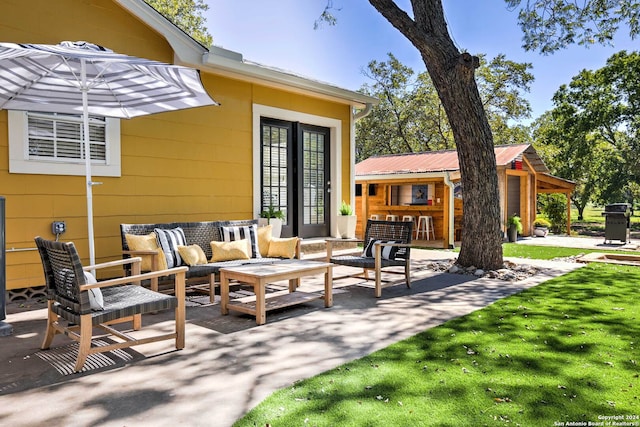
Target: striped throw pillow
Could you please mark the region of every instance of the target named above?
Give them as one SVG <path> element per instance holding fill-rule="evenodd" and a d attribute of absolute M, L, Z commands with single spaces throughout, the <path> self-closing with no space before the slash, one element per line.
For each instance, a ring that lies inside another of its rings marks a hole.
<path fill-rule="evenodd" d="M 221 227 L 221 233 L 223 241 L 228 242 L 237 240 L 248 239 L 250 247 L 250 258 L 262 258 L 258 245 L 257 232 L 257 224 L 253 224 L 249 226 L 225 226 Z"/>
<path fill-rule="evenodd" d="M 177 267 L 182 265 L 182 259 L 179 253 L 178 246 L 186 246 L 186 239 L 182 228 L 179 227 L 174 229 L 160 229 L 158 228 L 154 229 L 157 237 L 158 245 L 164 253 L 167 263 L 167 268 Z"/>
<path fill-rule="evenodd" d="M 364 250 L 362 254 L 363 257 L 371 258 L 375 257 L 375 243 L 402 243 L 399 241 L 394 241 L 378 240 L 370 239 Z M 381 256 L 383 259 L 394 260 L 399 247 L 394 246 L 383 246 Z"/>

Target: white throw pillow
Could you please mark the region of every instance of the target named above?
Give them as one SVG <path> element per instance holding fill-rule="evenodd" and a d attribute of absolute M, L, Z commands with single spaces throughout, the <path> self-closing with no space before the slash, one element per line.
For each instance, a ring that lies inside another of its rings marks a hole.
<path fill-rule="evenodd" d="M 91 309 L 95 311 L 100 311 L 104 310 L 104 302 L 102 293 L 100 288 L 93 288 L 88 290 Z M 86 284 L 93 284 L 98 283 L 96 279 L 92 274 L 88 272 L 84 272 L 85 280 Z"/>

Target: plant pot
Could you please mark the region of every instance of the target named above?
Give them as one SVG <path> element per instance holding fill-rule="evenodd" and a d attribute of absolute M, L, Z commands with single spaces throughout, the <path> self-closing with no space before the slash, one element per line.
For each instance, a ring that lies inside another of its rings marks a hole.
<path fill-rule="evenodd" d="M 338 236 L 342 238 L 355 238 L 355 232 L 357 220 L 357 216 L 353 215 L 338 215 L 337 220 Z"/>
<path fill-rule="evenodd" d="M 263 218 L 258 218 L 258 226 L 263 227 L 261 226 L 272 225 L 272 236 L 278 238 L 281 236 L 281 233 L 283 222 L 281 219 L 275 218 L 269 218 L 271 219 Z"/>
<path fill-rule="evenodd" d="M 508 241 L 512 243 L 517 241 L 518 232 L 517 231 L 517 226 L 513 225 L 509 227 L 507 231 L 508 237 Z"/>
<path fill-rule="evenodd" d="M 537 237 L 546 237 L 546 236 L 548 233 L 548 227 L 535 227 L 534 230 L 534 235 Z"/>

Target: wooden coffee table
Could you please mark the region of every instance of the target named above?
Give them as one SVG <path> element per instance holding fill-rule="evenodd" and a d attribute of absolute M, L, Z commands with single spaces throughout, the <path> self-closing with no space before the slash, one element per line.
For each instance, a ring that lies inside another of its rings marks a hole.
<path fill-rule="evenodd" d="M 293 260 L 295 261 L 271 264 L 247 265 L 220 269 L 221 309 L 223 315 L 228 314 L 229 310 L 233 310 L 256 316 L 256 324 L 261 325 L 266 322 L 266 311 L 277 309 L 303 303 L 324 297 L 325 307 L 331 307 L 333 303 L 332 294 L 332 270 L 333 264 L 322 262 Z M 249 300 L 229 301 L 229 286 L 230 280 L 236 280 L 253 286 L 255 297 Z M 324 274 L 324 295 L 317 293 L 312 293 L 296 291 L 301 277 L 315 275 Z M 289 285 L 288 293 L 276 293 L 272 296 L 265 296 L 266 284 L 288 279 Z"/>

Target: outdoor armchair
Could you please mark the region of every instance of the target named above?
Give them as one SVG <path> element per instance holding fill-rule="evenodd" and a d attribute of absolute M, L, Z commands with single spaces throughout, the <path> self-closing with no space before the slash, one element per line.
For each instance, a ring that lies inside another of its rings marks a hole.
<path fill-rule="evenodd" d="M 339 265 L 363 268 L 363 276 L 366 280 L 370 280 L 368 272 L 373 269 L 375 276 L 375 297 L 381 297 L 383 284 L 382 275 L 382 269 L 389 267 L 404 267 L 405 284 L 410 288 L 410 251 L 413 229 L 413 222 L 403 221 L 393 221 L 367 220 L 365 235 L 363 240 L 355 240 L 364 243 L 364 249 L 361 255 L 355 255 L 333 256 L 333 243 L 342 239 L 327 239 L 327 261 Z M 401 283 L 397 281 L 393 282 L 385 281 L 385 286 Z M 389 271 L 389 273 L 399 273 L 396 271 Z"/>
<path fill-rule="evenodd" d="M 75 372 L 81 371 L 88 355 L 164 340 L 174 339 L 176 349 L 185 348 L 185 277 L 186 267 L 181 267 L 149 273 L 140 274 L 140 266 L 141 258 L 137 257 L 83 267 L 75 246 L 72 242 L 49 241 L 36 236 L 35 241 L 41 257 L 46 281 L 46 290 L 48 302 L 47 313 L 47 329 L 42 346 L 43 350 L 49 348 L 56 334 L 64 334 L 79 343 L 79 350 L 75 366 Z M 142 338 L 133 337 L 129 333 L 116 329 L 110 325 L 131 321 L 134 331 L 142 328 L 142 314 L 170 309 L 175 310 L 175 332 L 167 333 L 160 333 Z M 141 281 L 170 274 L 175 276 L 175 295 L 167 295 L 141 287 Z M 93 275 L 84 273 L 104 268 L 121 267 L 130 263 L 132 275 L 100 281 L 95 281 Z M 113 343 L 101 346 L 92 346 L 93 330 L 98 327 L 109 333 Z"/>

